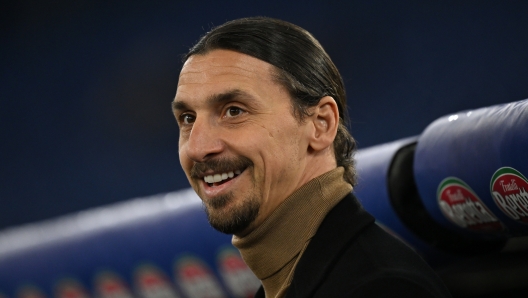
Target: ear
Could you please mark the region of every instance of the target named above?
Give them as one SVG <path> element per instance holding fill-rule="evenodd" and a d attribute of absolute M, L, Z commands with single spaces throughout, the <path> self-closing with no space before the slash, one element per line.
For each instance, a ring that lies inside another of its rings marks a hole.
<path fill-rule="evenodd" d="M 315 151 L 320 151 L 325 149 L 332 145 L 337 133 L 339 122 L 339 113 L 336 101 L 331 96 L 325 96 L 319 101 L 318 105 L 313 108 L 310 120 L 313 124 L 313 129 L 310 134 L 309 147 Z"/>

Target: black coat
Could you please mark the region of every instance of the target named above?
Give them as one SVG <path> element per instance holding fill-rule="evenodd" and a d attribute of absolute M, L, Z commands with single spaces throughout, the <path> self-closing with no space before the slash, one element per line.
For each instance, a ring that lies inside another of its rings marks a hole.
<path fill-rule="evenodd" d="M 435 272 L 409 247 L 387 233 L 374 223 L 374 218 L 362 208 L 360 204 L 354 196 L 349 194 L 329 212 L 305 251 L 296 267 L 292 282 L 286 293 L 286 297 L 319 297 L 323 298 L 344 297 L 452 297 Z M 254 297 L 264 297 L 262 286 Z"/>

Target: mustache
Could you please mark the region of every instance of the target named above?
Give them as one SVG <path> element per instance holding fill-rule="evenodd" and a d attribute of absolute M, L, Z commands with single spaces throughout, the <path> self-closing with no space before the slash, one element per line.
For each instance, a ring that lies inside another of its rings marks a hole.
<path fill-rule="evenodd" d="M 204 176 L 207 171 L 212 171 L 216 173 L 222 172 L 226 172 L 238 170 L 242 170 L 251 166 L 253 166 L 253 162 L 246 157 L 240 156 L 241 157 L 229 158 L 224 158 L 214 159 L 208 160 L 204 162 L 199 162 L 195 163 L 191 169 L 190 174 L 191 178 L 200 178 Z"/>

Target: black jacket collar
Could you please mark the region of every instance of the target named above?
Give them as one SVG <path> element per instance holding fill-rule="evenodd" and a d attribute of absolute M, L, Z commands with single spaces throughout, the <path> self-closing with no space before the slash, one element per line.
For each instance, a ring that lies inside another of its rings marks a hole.
<path fill-rule="evenodd" d="M 296 267 L 292 283 L 286 293 L 286 297 L 310 297 L 320 285 L 329 271 L 331 270 L 340 254 L 355 238 L 362 230 L 374 222 L 374 218 L 362 208 L 360 204 L 354 196 L 350 193 L 330 211 L 323 221 L 316 234 L 312 239 Z M 257 298 L 265 297 L 262 286 L 258 291 L 255 296 Z"/>

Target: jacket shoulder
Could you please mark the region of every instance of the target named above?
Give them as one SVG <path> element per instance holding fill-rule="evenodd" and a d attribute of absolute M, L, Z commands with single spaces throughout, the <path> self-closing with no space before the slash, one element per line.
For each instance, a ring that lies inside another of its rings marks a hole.
<path fill-rule="evenodd" d="M 338 256 L 334 267 L 321 282 L 315 296 L 324 297 L 397 297 L 401 296 L 410 297 L 451 297 L 447 289 L 437 275 L 418 254 L 402 242 L 388 234 L 375 224 L 366 229 Z"/>
<path fill-rule="evenodd" d="M 295 271 L 293 280 L 288 291 L 287 297 L 349 297 L 366 295 L 366 297 L 383 297 L 378 291 L 387 291 L 389 296 L 398 297 L 394 294 L 401 291 L 417 294 L 409 297 L 451 297 L 449 293 L 436 273 L 411 248 L 387 233 L 374 223 L 374 218 L 364 210 L 356 199 L 350 194 L 343 199 L 327 216 L 308 246 Z"/>

